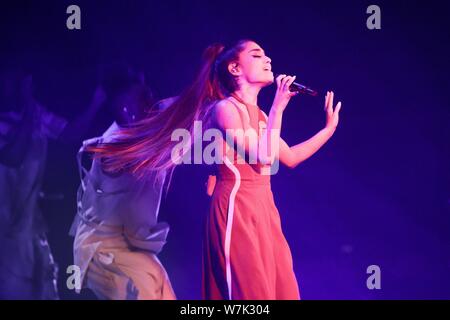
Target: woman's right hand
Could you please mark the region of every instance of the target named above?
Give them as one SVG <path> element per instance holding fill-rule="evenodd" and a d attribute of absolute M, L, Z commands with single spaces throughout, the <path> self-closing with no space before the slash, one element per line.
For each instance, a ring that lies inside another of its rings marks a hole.
<path fill-rule="evenodd" d="M 288 76 L 284 74 L 277 75 L 276 81 L 277 85 L 277 89 L 272 107 L 276 111 L 283 112 L 292 97 L 298 94 L 298 92 L 293 92 L 289 90 L 290 85 L 295 81 L 296 76 Z"/>

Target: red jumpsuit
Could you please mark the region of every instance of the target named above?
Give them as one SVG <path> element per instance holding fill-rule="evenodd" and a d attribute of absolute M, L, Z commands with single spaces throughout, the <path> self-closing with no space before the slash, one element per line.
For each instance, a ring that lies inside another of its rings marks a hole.
<path fill-rule="evenodd" d="M 282 232 L 279 213 L 274 203 L 273 195 L 271 190 L 270 175 L 264 175 L 258 172 L 261 166 L 237 163 L 224 158 L 224 164 L 217 164 L 217 181 L 212 195 L 209 213 L 207 217 L 203 245 L 203 266 L 202 293 L 204 299 L 272 300 L 285 299 L 295 300 L 300 299 L 299 289 L 293 269 L 292 257 L 286 240 Z M 241 114 L 242 119 L 246 118 L 252 128 L 259 132 L 261 126 L 267 123 L 266 116 L 257 106 L 239 104 L 237 100 L 229 98 Z"/>

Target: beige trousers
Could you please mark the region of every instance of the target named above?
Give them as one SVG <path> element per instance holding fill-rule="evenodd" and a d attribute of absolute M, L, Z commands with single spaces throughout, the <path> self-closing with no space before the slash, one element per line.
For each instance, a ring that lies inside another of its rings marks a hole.
<path fill-rule="evenodd" d="M 156 255 L 151 253 L 132 251 L 121 249 L 100 249 L 95 253 L 93 258 L 89 264 L 86 275 L 86 286 L 92 290 L 99 299 L 124 300 L 174 300 L 176 298 L 167 274 L 165 270 Z"/>

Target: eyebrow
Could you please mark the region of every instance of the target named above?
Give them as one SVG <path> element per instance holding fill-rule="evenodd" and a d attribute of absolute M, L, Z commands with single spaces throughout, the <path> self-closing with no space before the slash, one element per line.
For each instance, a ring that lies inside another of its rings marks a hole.
<path fill-rule="evenodd" d="M 253 51 L 254 51 L 262 52 L 262 50 L 258 48 L 253 49 L 249 50 L 249 53 Z"/>

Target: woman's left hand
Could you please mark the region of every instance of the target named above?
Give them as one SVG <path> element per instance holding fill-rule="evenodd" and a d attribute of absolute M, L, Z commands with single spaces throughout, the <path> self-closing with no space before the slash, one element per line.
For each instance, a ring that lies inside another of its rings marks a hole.
<path fill-rule="evenodd" d="M 326 96 L 325 97 L 325 104 L 324 109 L 326 113 L 326 128 L 333 132 L 335 131 L 339 121 L 339 112 L 341 108 L 341 102 L 338 102 L 333 111 L 333 104 L 334 92 L 332 91 L 328 91 Z"/>

